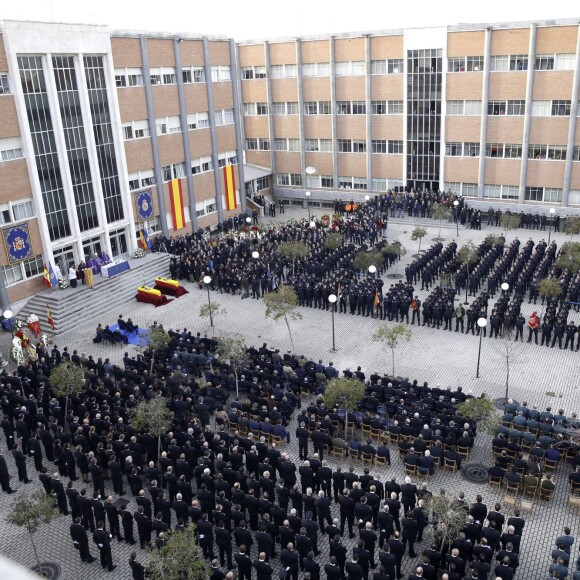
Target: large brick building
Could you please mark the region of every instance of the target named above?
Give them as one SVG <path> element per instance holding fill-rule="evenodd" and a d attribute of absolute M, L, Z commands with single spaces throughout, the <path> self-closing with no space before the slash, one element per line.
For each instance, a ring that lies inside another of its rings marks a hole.
<path fill-rule="evenodd" d="M 0 221 L 4 230 L 14 225 L 16 248 L 22 248 L 21 234 L 27 233 L 30 250 L 23 261 L 10 254 L 7 242 L 0 252 L 0 301 L 3 307 L 41 289 L 43 263 L 58 263 L 61 257 L 76 263 L 97 252 L 117 256 L 133 249 L 145 219 L 149 229 L 175 235 L 221 222 L 246 207 L 246 193 L 263 193 L 301 204 L 308 189 L 315 204 L 402 188 L 444 188 L 474 201 L 511 204 L 543 211 L 552 206 L 569 212 L 580 205 L 580 94 L 580 29 L 576 21 L 470 25 L 236 43 L 230 39 L 178 34 L 112 32 L 107 27 L 6 21 L 0 26 Z"/>

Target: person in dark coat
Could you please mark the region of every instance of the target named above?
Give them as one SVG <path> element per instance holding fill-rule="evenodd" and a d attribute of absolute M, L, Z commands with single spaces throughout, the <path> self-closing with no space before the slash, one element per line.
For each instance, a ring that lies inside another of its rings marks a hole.
<path fill-rule="evenodd" d="M 298 553 L 294 550 L 294 546 L 290 542 L 286 548 L 281 550 L 280 557 L 280 563 L 283 568 L 287 570 L 286 578 L 290 577 L 294 580 L 298 580 L 299 566 L 299 560 Z"/>
<path fill-rule="evenodd" d="M 234 554 L 234 559 L 236 562 L 238 570 L 238 580 L 251 580 L 252 568 L 252 560 L 246 552 L 246 545 L 240 545 L 238 553 Z"/>
<path fill-rule="evenodd" d="M 81 518 L 81 522 L 84 528 L 90 529 L 92 533 L 95 529 L 95 524 L 91 500 L 86 494 L 86 489 L 82 488 L 77 499 L 77 503 L 79 507 Z"/>
<path fill-rule="evenodd" d="M 304 564 L 305 578 L 306 574 L 310 574 L 311 580 L 320 580 L 320 566 L 314 559 L 314 552 L 309 552 L 306 559 L 304 560 Z"/>
<path fill-rule="evenodd" d="M 13 493 L 16 491 L 10 488 L 10 484 L 10 480 L 9 482 L 10 477 L 8 469 L 5 458 L 2 454 L 2 449 L 0 449 L 0 483 L 3 491 L 9 494 Z"/>
<path fill-rule="evenodd" d="M 93 534 L 93 540 L 99 549 L 101 564 L 103 568 L 107 568 L 109 571 L 113 571 L 117 565 L 113 565 L 111 548 L 110 543 L 111 536 L 104 529 L 104 521 L 100 520 L 97 524 L 97 528 Z"/>
<path fill-rule="evenodd" d="M 115 535 L 120 543 L 125 539 L 121 536 L 119 518 L 119 511 L 117 507 L 113 502 L 112 496 L 109 496 L 105 502 L 104 507 L 109 523 L 111 536 L 115 538 Z"/>
<path fill-rule="evenodd" d="M 132 572 L 132 576 L 133 580 L 145 580 L 146 576 L 145 575 L 145 567 L 141 563 L 137 561 L 137 556 L 136 552 L 132 552 L 129 561 L 129 565 Z"/>
<path fill-rule="evenodd" d="M 124 537 L 126 543 L 132 545 L 136 543 L 135 538 L 134 540 L 133 523 L 134 519 L 132 514 L 126 509 L 126 504 L 123 504 L 120 508 L 119 514 L 120 514 Z"/>
<path fill-rule="evenodd" d="M 65 492 L 64 487 L 61 481 L 58 473 L 54 473 L 52 480 L 52 487 L 53 491 L 56 496 L 57 504 L 59 510 L 64 516 L 69 514 L 68 508 L 67 497 Z"/>
<path fill-rule="evenodd" d="M 71 513 L 73 520 L 77 517 L 81 518 L 80 517 L 81 515 L 78 503 L 78 499 L 79 493 L 73 486 L 73 482 L 69 480 L 65 493 L 67 497 L 70 508 Z"/>
<path fill-rule="evenodd" d="M 232 570 L 232 536 L 230 531 L 225 528 L 224 522 L 220 520 L 216 529 L 215 530 L 215 540 L 218 547 L 220 562 L 221 566 L 224 567 L 226 563 L 226 556 L 227 558 L 227 568 Z"/>
<path fill-rule="evenodd" d="M 137 523 L 138 534 L 141 548 L 144 549 L 149 545 L 151 541 L 152 525 L 151 519 L 144 513 L 144 509 L 142 505 L 140 505 L 134 515 L 135 522 Z"/>
<path fill-rule="evenodd" d="M 261 552 L 256 560 L 253 561 L 253 567 L 255 568 L 257 575 L 256 580 L 272 580 L 273 569 L 271 565 L 266 561 L 266 557 L 265 553 Z"/>
<path fill-rule="evenodd" d="M 28 478 L 26 466 L 26 456 L 18 445 L 15 445 L 12 451 L 13 456 L 15 461 L 18 473 L 19 481 L 27 484 L 33 481 Z M 66 498 L 65 501 L 66 504 Z"/>
<path fill-rule="evenodd" d="M 96 560 L 91 554 L 89 549 L 88 538 L 85 528 L 81 525 L 81 521 L 80 517 L 76 517 L 70 527 L 70 534 L 75 548 L 79 550 L 80 557 L 82 562 L 90 563 Z"/>

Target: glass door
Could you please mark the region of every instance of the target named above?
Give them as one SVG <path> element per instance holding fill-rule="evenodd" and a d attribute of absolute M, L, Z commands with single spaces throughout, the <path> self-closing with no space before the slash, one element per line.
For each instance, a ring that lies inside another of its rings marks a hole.
<path fill-rule="evenodd" d="M 120 257 L 128 252 L 126 237 L 126 229 L 125 228 L 111 232 L 110 233 L 110 241 L 111 245 L 112 257 Z"/>

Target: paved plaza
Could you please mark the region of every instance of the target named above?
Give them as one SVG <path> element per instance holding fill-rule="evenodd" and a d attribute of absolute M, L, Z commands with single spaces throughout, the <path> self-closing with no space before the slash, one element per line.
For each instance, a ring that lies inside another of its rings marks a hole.
<path fill-rule="evenodd" d="M 396 354 L 396 374 L 434 385 L 458 387 L 477 395 L 484 392 L 493 397 L 504 397 L 506 368 L 501 356 L 501 339 L 483 338 L 480 378 L 475 379 L 479 337 L 423 327 L 411 326 L 412 339 L 398 348 Z M 331 312 L 299 307 L 303 319 L 290 322 L 297 353 L 316 360 L 332 361 L 339 370 L 361 366 L 367 376 L 374 371 L 391 373 L 391 356 L 384 346 L 370 339 L 381 322 L 375 319 L 341 314 L 335 314 L 336 352 L 332 352 Z M 120 364 L 124 353 L 134 351 L 134 347 L 93 344 L 92 340 L 97 323 L 114 324 L 119 313 L 143 327 L 155 321 L 162 322 L 166 328 L 185 328 L 198 332 L 211 334 L 208 320 L 198 317 L 200 306 L 207 302 L 207 292 L 185 281 L 188 294 L 160 308 L 134 302 L 119 311 L 79 313 L 79 322 L 75 329 L 56 338 L 56 344 Z M 580 353 L 542 347 L 523 342 L 510 371 L 510 397 L 541 407 L 563 408 L 568 415 L 579 410 L 578 384 Z M 556 492 L 550 504 L 537 503 L 525 526 L 520 556 L 521 565 L 516 574 L 517 579 L 540 580 L 546 577 L 554 540 L 564 525 L 569 525 L 575 537 L 579 532 L 578 515 L 566 507 L 570 466 L 560 464 L 556 477 Z M 82 564 L 69 536 L 69 517 L 60 517 L 48 526 L 43 526 L 36 535 L 41 559 L 59 563 L 64 579 L 131 578 L 127 561 L 133 547 L 112 542 L 113 560 L 118 566 L 114 573 L 104 573 L 98 563 Z M 215 331 L 241 332 L 249 345 L 260 346 L 263 342 L 284 352 L 291 349 L 285 322 L 266 319 L 264 301 L 211 292 L 211 300 L 219 302 L 225 312 L 214 318 Z M 35 564 L 27 533 L 4 522 L 12 496 L 0 493 L 0 540 L 3 554 L 25 565 Z M 502 497 L 486 486 L 469 483 L 458 474 L 453 475 L 439 470 L 429 482 L 429 489 L 436 491 L 444 487 L 449 494 L 465 491 L 467 500 L 471 501 L 480 492 L 489 508 Z M 388 232 L 389 241 L 399 240 L 409 251 L 397 268 L 402 273 L 416 251 L 419 243 L 409 240 L 417 219 L 410 223 L 403 219 L 389 221 Z M 459 238 L 454 225 L 446 224 L 441 231 L 445 244 L 455 239 L 459 246 L 470 239 L 478 245 L 489 232 L 500 233 L 500 228 L 484 228 L 480 231 L 459 228 Z M 479 434 L 471 459 L 489 465 L 493 462 L 489 438 Z M 371 468 L 383 481 L 388 478 L 403 479 L 402 464 L 395 449 L 390 449 L 394 464 L 388 468 Z M 517 235 L 522 240 L 547 238 L 548 232 L 517 230 L 507 235 L 508 243 Z M 421 220 L 428 231 L 421 248 L 428 248 L 440 227 L 430 220 Z M 27 470 L 34 483 L 28 486 L 11 482 L 17 490 L 41 487 L 31 462 Z M 292 440 L 285 448 L 294 460 L 298 461 L 298 447 L 293 435 L 296 427 L 295 422 L 290 425 Z M 282 218 L 300 219 L 306 215 L 306 210 L 288 210 Z M 522 306 L 526 320 L 534 309 L 541 313 L 542 305 L 528 305 L 526 300 Z M 405 556 L 403 570 L 408 575 L 416 563 Z M 0 336 L 3 356 L 7 357 L 8 334 Z M 415 548 L 420 553 L 429 544 L 427 533 L 423 543 Z M 559 245 L 567 239 L 564 235 L 551 233 Z M 11 473 L 16 473 L 11 454 L 6 454 Z M 576 545 L 572 548 L 571 564 L 575 561 L 578 551 Z M 145 552 L 137 549 L 139 561 L 146 561 Z M 572 313 L 571 319 L 580 323 L 580 313 Z M 363 465 L 355 461 L 355 468 L 362 473 Z M 90 539 L 91 551 L 94 556 L 98 552 Z M 316 216 L 329 212 L 314 209 Z M 392 280 L 385 277 L 385 290 Z M 418 291 L 423 301 L 428 293 Z M 113 492 L 109 480 L 105 489 Z M 349 546 L 354 541 L 343 538 Z M 497 293 L 490 306 L 499 298 Z M 135 510 L 133 501 L 128 509 Z"/>

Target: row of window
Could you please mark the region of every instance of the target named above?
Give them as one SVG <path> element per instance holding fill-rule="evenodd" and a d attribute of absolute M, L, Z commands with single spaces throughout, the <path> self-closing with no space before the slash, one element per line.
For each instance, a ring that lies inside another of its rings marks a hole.
<path fill-rule="evenodd" d="M 555 145 L 539 145 L 535 144 L 528 147 L 528 159 L 546 160 L 566 160 L 567 146 Z M 523 155 L 522 144 L 487 143 L 485 149 L 486 157 L 513 159 L 522 158 Z M 458 157 L 479 156 L 480 152 L 480 143 L 468 142 L 469 143 L 453 142 L 447 142 L 445 148 L 445 155 Z M 573 151 L 573 161 L 580 161 L 580 147 L 576 146 Z"/>
<path fill-rule="evenodd" d="M 396 74 L 403 73 L 404 67 L 403 59 L 389 59 L 387 60 L 375 60 L 371 61 L 371 74 L 375 75 Z M 335 63 L 335 72 L 337 76 L 365 75 L 365 61 L 347 61 Z M 331 67 L 330 62 L 302 63 L 302 76 L 306 78 L 309 77 L 329 77 L 331 74 Z M 271 65 L 270 70 L 271 78 L 296 78 L 297 74 L 297 65 L 291 64 L 286 65 Z M 250 66 L 241 68 L 241 76 L 242 80 L 263 79 L 267 77 L 266 66 Z"/>
<path fill-rule="evenodd" d="M 403 154 L 403 141 L 399 140 L 372 140 L 371 145 L 373 154 Z M 337 139 L 338 152 L 343 153 L 367 153 L 367 144 L 365 140 Z M 305 142 L 305 150 L 308 152 L 332 152 L 332 139 L 307 139 Z M 275 151 L 300 152 L 300 140 L 295 138 L 278 138 L 274 140 L 274 147 Z M 256 151 L 270 151 L 270 140 L 261 138 L 246 138 L 246 149 Z"/>
<path fill-rule="evenodd" d="M 23 156 L 22 142 L 20 137 L 10 137 L 6 138 L 0 139 L 0 162 L 8 161 L 16 159 L 22 158 Z"/>
<path fill-rule="evenodd" d="M 528 201 L 552 203 L 561 203 L 564 191 L 560 188 L 554 188 L 531 186 L 526 186 L 524 193 L 524 199 Z M 485 184 L 483 188 L 483 197 L 487 199 L 494 199 L 517 200 L 519 197 L 519 186 L 510 185 Z M 445 190 L 453 194 L 460 195 L 464 197 L 477 197 L 478 187 L 476 183 L 447 182 L 444 184 Z M 569 204 L 574 205 L 580 204 L 580 190 L 570 190 L 568 200 Z"/>
<path fill-rule="evenodd" d="M 31 200 L 23 200 L 16 202 L 10 202 L 0 205 L 0 224 L 6 224 L 29 219 L 35 216 L 33 201 Z"/>
<path fill-rule="evenodd" d="M 114 70 L 116 87 L 126 87 L 143 86 L 143 73 L 140 67 L 116 69 Z M 152 85 L 175 85 L 177 82 L 177 72 L 175 67 L 159 67 L 150 69 L 150 81 Z M 205 71 L 204 66 L 191 66 L 181 68 L 182 81 L 187 84 L 194 83 L 206 82 Z M 231 69 L 230 65 L 217 65 L 211 67 L 211 77 L 212 82 L 222 82 L 231 80 Z"/>
<path fill-rule="evenodd" d="M 138 120 L 126 123 L 122 126 L 125 140 L 130 140 L 148 137 L 150 136 L 149 126 L 147 120 Z M 181 121 L 179 116 L 169 116 L 155 121 L 157 135 L 162 135 L 179 132 L 181 131 Z M 199 112 L 187 114 L 187 125 L 189 130 L 208 128 L 210 125 L 208 112 Z M 216 113 L 216 124 L 224 124 L 225 115 L 221 110 Z M 228 120 L 231 114 L 226 113 Z M 233 120 L 227 122 L 233 123 Z M 233 119 L 233 111 L 231 117 Z"/>
<path fill-rule="evenodd" d="M 559 53 L 555 54 L 536 55 L 534 62 L 534 70 L 573 70 L 575 66 L 576 56 L 574 53 Z M 498 72 L 507 71 L 523 71 L 528 69 L 528 55 L 497 55 L 490 58 L 490 71 Z M 484 67 L 484 56 L 463 56 L 461 57 L 452 57 L 448 58 L 448 72 L 473 72 L 482 71 Z"/>
<path fill-rule="evenodd" d="M 34 257 L 12 265 L 2 266 L 2 273 L 4 280 L 4 284 L 7 286 L 42 275 L 44 266 L 43 254 L 39 254 Z"/>

